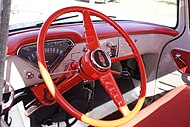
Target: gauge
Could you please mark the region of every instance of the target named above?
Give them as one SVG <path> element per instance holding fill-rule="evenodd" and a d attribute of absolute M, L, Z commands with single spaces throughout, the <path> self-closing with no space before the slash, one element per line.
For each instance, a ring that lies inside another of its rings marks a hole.
<path fill-rule="evenodd" d="M 70 51 L 74 45 L 72 41 L 68 39 L 62 39 L 58 40 L 54 40 L 46 41 L 44 45 L 44 51 L 46 63 L 47 66 L 49 71 L 53 71 L 60 63 Z M 37 45 L 35 44 L 29 44 L 31 45 L 26 45 L 21 47 L 18 52 L 17 55 L 22 58 L 29 61 L 35 66 L 37 67 L 37 55 L 36 57 Z"/>

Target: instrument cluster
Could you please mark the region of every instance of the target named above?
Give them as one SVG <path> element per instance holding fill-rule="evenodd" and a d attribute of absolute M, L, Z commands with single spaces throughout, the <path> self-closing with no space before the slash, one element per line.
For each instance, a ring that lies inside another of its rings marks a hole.
<path fill-rule="evenodd" d="M 54 71 L 54 70 L 62 61 L 71 50 L 74 46 L 74 44 L 71 40 L 67 39 L 56 39 L 54 40 L 49 40 L 45 42 L 44 47 L 44 51 L 46 63 L 47 67 L 49 71 L 50 72 Z M 26 60 L 32 64 L 36 67 L 38 67 L 37 62 L 37 60 L 38 62 L 36 53 L 37 49 L 37 45 L 38 44 L 34 43 L 32 44 L 31 44 L 23 46 L 18 50 L 17 55 L 25 60 Z"/>

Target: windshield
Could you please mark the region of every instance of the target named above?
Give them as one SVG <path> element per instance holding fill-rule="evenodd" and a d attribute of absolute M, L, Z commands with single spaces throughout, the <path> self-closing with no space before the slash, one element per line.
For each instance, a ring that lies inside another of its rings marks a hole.
<path fill-rule="evenodd" d="M 16 29 L 30 26 L 34 26 L 39 23 L 44 22 L 51 14 L 57 10 L 65 7 L 74 6 L 83 6 L 91 8 L 99 11 L 107 15 L 107 16 L 111 16 L 114 17 L 114 20 L 128 20 L 141 21 L 158 24 L 167 26 L 171 27 L 175 27 L 177 22 L 177 0 L 12 0 L 11 9 L 10 19 L 10 23 L 9 28 L 12 29 Z M 68 14 L 62 16 L 65 17 L 72 16 L 72 18 L 68 18 L 63 21 L 65 22 L 71 22 L 82 21 L 82 17 L 81 16 L 73 16 L 73 15 L 77 15 L 75 14 Z M 94 17 L 92 17 L 92 20 L 98 20 Z"/>

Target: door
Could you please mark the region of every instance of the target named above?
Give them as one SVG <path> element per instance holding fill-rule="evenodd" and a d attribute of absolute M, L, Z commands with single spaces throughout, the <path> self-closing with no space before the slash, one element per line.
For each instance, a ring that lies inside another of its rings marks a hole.
<path fill-rule="evenodd" d="M 176 29 L 179 33 L 179 35 L 175 38 L 171 40 L 166 44 L 162 50 L 158 63 L 156 78 L 157 78 L 156 83 L 156 93 L 154 94 L 160 94 L 160 93 L 168 91 L 178 86 L 186 84 L 190 84 L 190 37 L 189 18 L 189 2 L 190 0 L 179 0 L 179 6 L 182 6 L 179 8 L 178 15 L 178 23 Z"/>

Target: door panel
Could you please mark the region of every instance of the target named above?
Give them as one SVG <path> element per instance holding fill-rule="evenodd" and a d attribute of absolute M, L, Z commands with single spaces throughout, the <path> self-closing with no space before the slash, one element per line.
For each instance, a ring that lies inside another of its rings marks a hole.
<path fill-rule="evenodd" d="M 185 73 L 190 74 L 190 51 L 187 51 L 179 49 L 173 49 L 171 52 L 173 60 L 175 61 L 175 63 L 181 72 Z"/>

